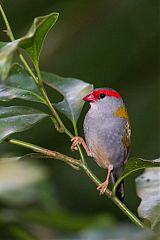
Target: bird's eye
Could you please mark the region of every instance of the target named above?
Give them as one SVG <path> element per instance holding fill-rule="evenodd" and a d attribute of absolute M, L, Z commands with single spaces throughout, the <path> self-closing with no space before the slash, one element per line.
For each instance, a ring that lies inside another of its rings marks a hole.
<path fill-rule="evenodd" d="M 102 99 L 106 96 L 104 93 L 102 93 L 98 96 Z"/>

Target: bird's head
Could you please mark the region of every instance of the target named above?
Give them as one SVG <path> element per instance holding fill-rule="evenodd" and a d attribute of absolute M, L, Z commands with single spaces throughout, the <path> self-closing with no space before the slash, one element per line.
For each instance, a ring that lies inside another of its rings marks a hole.
<path fill-rule="evenodd" d="M 103 88 L 97 88 L 99 89 L 95 89 L 88 94 L 88 95 L 83 98 L 83 100 L 88 102 L 93 103 L 103 101 L 103 102 L 109 100 L 110 98 L 118 100 L 118 99 L 121 100 L 121 97 L 119 93 L 114 90 L 110 88 L 106 88 L 102 89 Z"/>
<path fill-rule="evenodd" d="M 110 88 L 97 88 L 92 91 L 86 96 L 82 99 L 85 101 L 90 103 L 92 111 L 94 111 L 99 114 L 104 113 L 108 115 L 112 115 L 116 112 L 119 107 L 124 106 L 123 100 L 122 99 L 119 93 L 114 90 Z"/>

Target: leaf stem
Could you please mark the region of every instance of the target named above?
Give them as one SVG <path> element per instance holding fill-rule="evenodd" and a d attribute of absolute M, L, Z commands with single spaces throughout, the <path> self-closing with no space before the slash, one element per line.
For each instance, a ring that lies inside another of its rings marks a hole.
<path fill-rule="evenodd" d="M 44 102 L 49 108 L 50 109 L 53 116 L 52 115 L 51 119 L 54 125 L 57 130 L 57 131 L 62 132 L 64 132 L 64 126 L 62 122 L 54 108 L 51 103 L 43 86 L 42 81 L 41 75 L 38 67 L 37 69 L 36 67 L 37 77 L 35 75 L 28 64 L 25 59 L 21 53 L 19 53 L 19 58 L 20 56 L 21 61 L 28 72 L 30 74 L 37 85 L 37 86 L 41 93 L 43 97 L 44 101 Z"/>
<path fill-rule="evenodd" d="M 113 197 L 111 197 L 112 200 L 117 206 L 118 207 L 122 210 L 123 213 L 129 217 L 132 221 L 134 223 L 139 227 L 143 229 L 147 228 L 146 227 L 131 211 L 126 207 L 127 206 L 123 204 L 117 197 L 113 195 Z"/>
<path fill-rule="evenodd" d="M 78 136 L 78 131 L 75 119 L 74 114 L 71 110 L 72 118 L 72 122 L 74 130 L 75 136 Z M 79 153 L 81 157 L 82 163 L 85 164 L 85 159 L 83 155 L 83 153 L 79 144 L 77 146 Z"/>
<path fill-rule="evenodd" d="M 38 62 L 35 66 L 35 70 L 38 78 L 38 82 L 37 85 L 43 97 L 44 98 L 46 103 L 51 111 L 53 116 L 55 117 L 58 123 L 57 126 L 57 130 L 60 132 L 65 132 L 65 127 L 59 116 L 57 112 L 50 101 L 45 90 L 44 85 L 43 87 L 43 82 L 39 67 Z M 59 128 L 58 126 L 59 123 Z"/>
<path fill-rule="evenodd" d="M 33 72 L 27 62 L 22 54 L 22 52 L 21 54 L 19 50 L 18 53 L 20 59 L 28 73 L 29 73 L 35 82 L 37 85 L 38 83 L 38 79 Z"/>
<path fill-rule="evenodd" d="M 102 183 L 101 182 L 94 174 L 89 168 L 86 164 L 84 164 L 79 160 L 70 157 L 65 155 L 58 152 L 43 148 L 33 144 L 19 140 L 15 139 L 6 139 L 5 141 L 9 142 L 9 143 L 28 148 L 36 152 L 43 154 L 43 155 L 52 157 L 56 159 L 61 160 L 67 163 L 68 164 L 74 165 L 74 166 L 82 168 L 88 177 L 98 186 Z M 106 189 L 105 195 L 106 194 L 115 204 L 115 205 L 121 209 L 123 213 L 129 217 L 133 223 L 134 223 L 139 227 L 143 229 L 145 228 L 145 226 L 129 209 L 115 196 L 112 193 L 109 189 Z"/>
<path fill-rule="evenodd" d="M 145 229 L 145 225 L 130 211 L 116 196 L 112 194 L 112 192 L 108 189 L 107 188 L 105 193 L 117 206 L 118 207 L 122 210 L 124 214 L 128 216 L 132 221 L 134 223 L 141 228 Z M 82 167 L 85 172 L 92 181 L 98 186 L 101 184 L 100 180 L 96 177 L 90 169 L 84 164 L 83 163 Z"/>
<path fill-rule="evenodd" d="M 0 11 L 4 20 L 5 24 L 7 28 L 7 34 L 10 38 L 12 42 L 13 41 L 16 39 L 14 37 L 9 23 L 5 13 L 3 9 L 1 3 L 0 6 Z"/>

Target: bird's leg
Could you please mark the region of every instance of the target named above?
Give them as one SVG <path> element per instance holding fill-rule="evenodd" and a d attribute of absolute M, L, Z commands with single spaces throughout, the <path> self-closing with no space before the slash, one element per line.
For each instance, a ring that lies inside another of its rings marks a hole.
<path fill-rule="evenodd" d="M 108 172 L 106 180 L 101 184 L 97 187 L 98 188 L 96 189 L 100 191 L 100 195 L 103 195 L 105 192 L 108 186 L 111 173 L 111 172 L 113 169 L 113 165 L 109 164 L 108 168 Z"/>
<path fill-rule="evenodd" d="M 72 152 L 73 150 L 77 150 L 77 146 L 78 144 L 82 144 L 82 145 L 86 152 L 88 156 L 92 156 L 90 151 L 87 145 L 82 137 L 76 136 L 72 138 L 71 141 L 72 143 L 71 148 Z"/>

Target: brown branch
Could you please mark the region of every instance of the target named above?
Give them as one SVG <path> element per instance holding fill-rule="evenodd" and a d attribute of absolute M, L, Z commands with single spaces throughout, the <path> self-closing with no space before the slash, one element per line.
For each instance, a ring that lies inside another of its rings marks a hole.
<path fill-rule="evenodd" d="M 45 148 L 40 147 L 36 145 L 19 140 L 15 139 L 10 139 L 8 138 L 4 140 L 6 141 L 6 142 L 21 146 L 27 148 L 28 148 L 34 151 L 35 152 L 41 153 L 42 154 L 46 156 L 53 157 L 55 159 L 61 160 L 76 167 L 81 167 L 81 161 L 65 155 L 61 153 L 55 151 L 49 150 Z"/>

